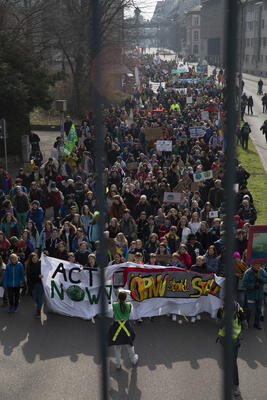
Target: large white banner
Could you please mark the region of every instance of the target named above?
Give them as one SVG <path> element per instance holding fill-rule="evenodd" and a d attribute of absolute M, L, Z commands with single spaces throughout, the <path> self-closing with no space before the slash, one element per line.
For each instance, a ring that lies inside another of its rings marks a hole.
<path fill-rule="evenodd" d="M 106 284 L 104 290 L 108 317 L 112 317 L 112 302 L 116 300 L 116 287 L 121 286 L 131 291 L 129 298 L 133 306 L 131 315 L 131 319 L 137 319 L 145 317 L 165 315 L 170 313 L 189 316 L 194 316 L 202 312 L 208 312 L 212 317 L 216 317 L 217 310 L 222 304 L 222 293 L 225 279 L 215 275 L 201 274 L 177 268 L 134 264 L 129 262 L 123 264 L 108 266 L 106 270 Z M 100 299 L 101 291 L 99 271 L 93 271 L 89 269 L 83 268 L 78 265 L 42 255 L 42 279 L 47 305 L 54 312 L 65 315 L 90 319 L 100 313 Z"/>

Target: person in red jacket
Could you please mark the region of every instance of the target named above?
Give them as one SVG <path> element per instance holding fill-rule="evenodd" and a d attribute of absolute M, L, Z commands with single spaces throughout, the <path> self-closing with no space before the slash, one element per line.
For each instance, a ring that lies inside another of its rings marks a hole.
<path fill-rule="evenodd" d="M 191 266 L 191 257 L 188 252 L 187 249 L 186 245 L 182 244 L 181 244 L 179 248 L 179 260 L 181 264 L 181 266 L 187 269 Z"/>

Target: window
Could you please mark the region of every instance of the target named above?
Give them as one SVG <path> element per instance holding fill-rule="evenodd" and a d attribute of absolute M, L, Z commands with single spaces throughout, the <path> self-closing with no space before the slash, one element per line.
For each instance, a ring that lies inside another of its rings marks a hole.
<path fill-rule="evenodd" d="M 265 22 L 263 18 L 262 21 L 261 28 L 264 29 L 264 24 Z"/>
<path fill-rule="evenodd" d="M 198 31 L 194 31 L 193 34 L 193 38 L 195 41 L 199 40 L 199 35 Z"/>
<path fill-rule="evenodd" d="M 246 55 L 245 59 L 247 63 L 248 61 L 249 63 L 249 55 Z"/>
<path fill-rule="evenodd" d="M 260 63 L 263 63 L 263 55 L 260 55 Z"/>
<path fill-rule="evenodd" d="M 199 25 L 199 17 L 198 16 L 194 16 L 193 19 L 193 24 L 195 25 Z"/>
<path fill-rule="evenodd" d="M 193 45 L 193 53 L 194 55 L 198 55 L 199 53 L 198 48 L 199 50 L 199 46 L 197 45 Z"/>
<path fill-rule="evenodd" d="M 265 55 L 265 63 L 267 63 L 267 55 Z"/>

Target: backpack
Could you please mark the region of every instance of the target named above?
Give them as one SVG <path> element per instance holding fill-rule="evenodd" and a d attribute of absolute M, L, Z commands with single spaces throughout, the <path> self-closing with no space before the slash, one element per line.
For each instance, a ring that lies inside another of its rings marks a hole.
<path fill-rule="evenodd" d="M 50 202 L 52 207 L 60 208 L 61 204 L 61 199 L 60 192 L 58 191 L 51 191 L 50 194 Z"/>
<path fill-rule="evenodd" d="M 244 125 L 243 128 L 243 133 L 249 135 L 250 131 L 250 129 L 248 125 Z"/>

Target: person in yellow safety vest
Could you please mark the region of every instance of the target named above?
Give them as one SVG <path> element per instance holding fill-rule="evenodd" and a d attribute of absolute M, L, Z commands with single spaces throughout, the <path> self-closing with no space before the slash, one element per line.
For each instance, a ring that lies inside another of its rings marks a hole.
<path fill-rule="evenodd" d="M 117 299 L 118 301 L 112 304 L 113 308 L 113 316 L 114 320 L 109 329 L 108 336 L 108 342 L 110 346 L 114 345 L 114 348 L 116 360 L 116 367 L 118 370 L 121 369 L 121 345 L 127 345 L 128 354 L 131 361 L 132 365 L 136 365 L 138 361 L 139 357 L 135 352 L 133 344 L 135 337 L 135 333 L 129 321 L 132 304 L 126 301 L 128 291 L 123 289 L 119 289 Z"/>
<path fill-rule="evenodd" d="M 239 381 L 238 366 L 237 364 L 238 350 L 240 346 L 241 335 L 242 329 L 247 329 L 247 323 L 245 314 L 241 306 L 235 301 L 234 303 L 233 324 L 232 336 L 234 344 L 234 396 L 236 397 L 240 396 Z M 217 313 L 217 322 L 219 326 L 219 330 L 218 334 L 217 343 L 219 341 L 222 345 L 224 344 L 225 332 L 225 314 L 224 307 L 221 307 Z"/>
<path fill-rule="evenodd" d="M 180 113 L 181 111 L 180 105 L 177 103 L 175 103 L 173 102 L 170 108 L 170 111 L 176 111 Z"/>

